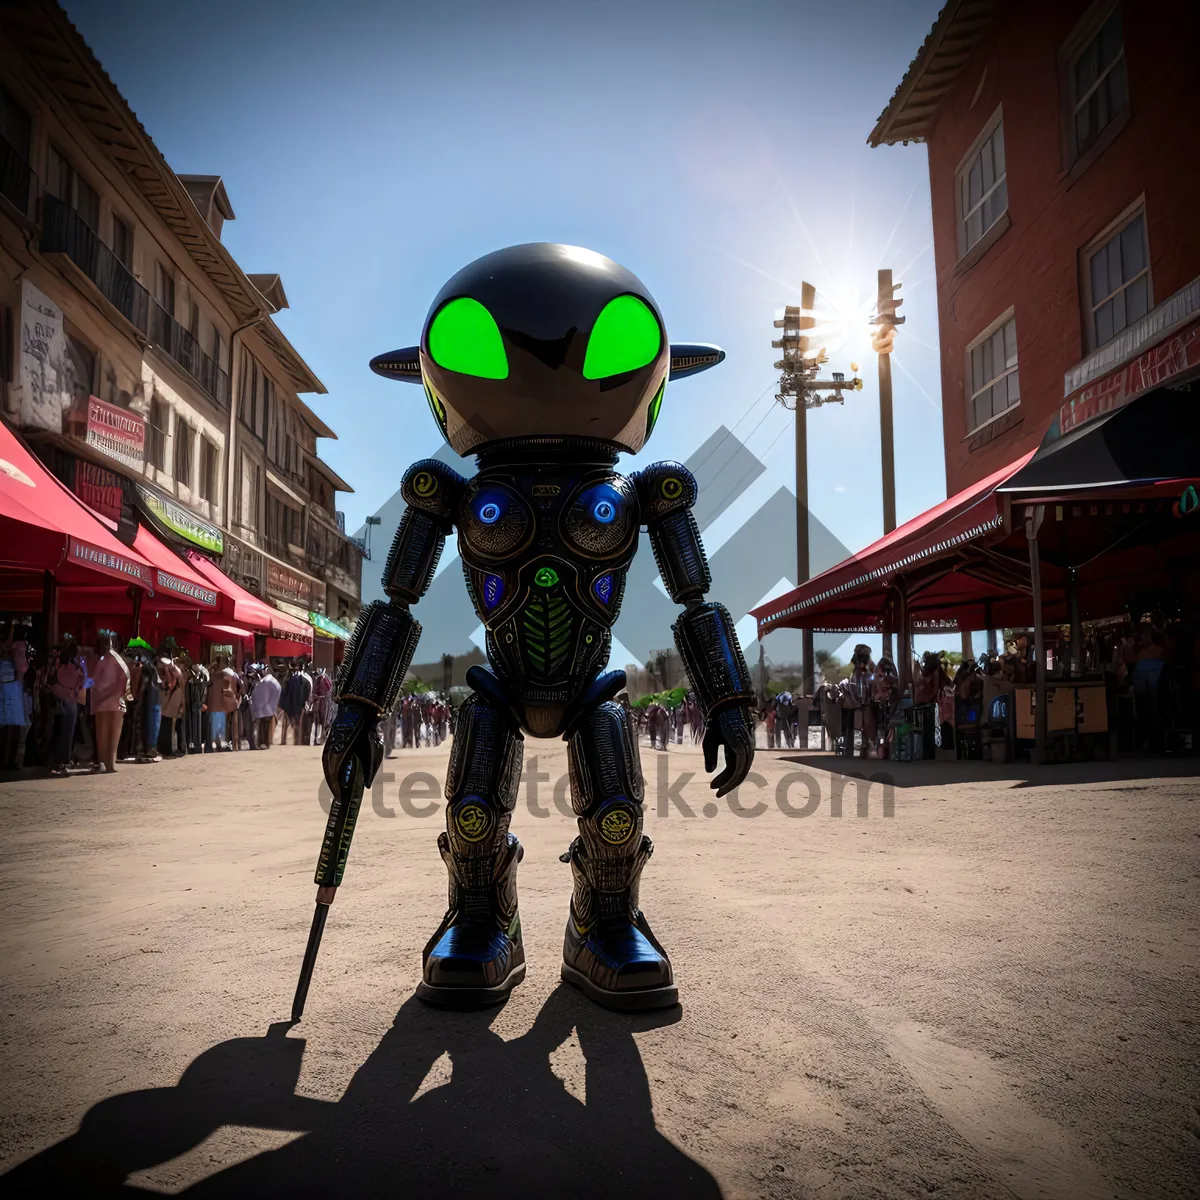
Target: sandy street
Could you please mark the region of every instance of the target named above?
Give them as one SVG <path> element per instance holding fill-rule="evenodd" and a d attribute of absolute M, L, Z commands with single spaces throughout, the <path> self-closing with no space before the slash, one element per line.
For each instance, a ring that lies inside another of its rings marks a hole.
<path fill-rule="evenodd" d="M 646 827 L 657 847 L 643 879 L 642 905 L 674 961 L 683 1007 L 656 1017 L 625 1017 L 598 1009 L 558 980 L 570 871 L 559 859 L 574 831 L 553 800 L 566 763 L 561 743 L 527 742 L 525 785 L 513 824 L 527 849 L 519 880 L 529 974 L 505 1008 L 472 1014 L 438 1013 L 412 999 L 423 944 L 445 908 L 445 875 L 434 845 L 441 811 L 419 816 L 447 750 L 397 752 L 361 816 L 347 877 L 331 913 L 304 1020 L 290 1030 L 285 1022 L 312 911 L 312 872 L 321 832 L 318 749 L 289 747 L 121 768 L 119 775 L 0 783 L 2 1001 L 0 1193 L 95 1195 L 121 1189 L 220 1196 L 601 1196 L 1102 1198 L 1195 1195 L 1200 1171 L 1200 996 L 1197 985 L 1200 782 L 1158 763 L 1043 769 L 896 763 L 894 792 L 876 785 L 861 816 L 853 783 L 842 794 L 829 756 L 761 752 L 737 813 L 703 786 L 698 751 L 642 752 L 648 790 Z"/>

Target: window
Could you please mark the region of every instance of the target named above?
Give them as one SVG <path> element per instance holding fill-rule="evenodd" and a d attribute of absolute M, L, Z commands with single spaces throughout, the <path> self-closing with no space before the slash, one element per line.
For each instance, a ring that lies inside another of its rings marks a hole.
<path fill-rule="evenodd" d="M 79 176 L 65 156 L 52 144 L 49 148 L 49 176 L 45 185 L 48 191 L 75 210 L 80 219 L 94 231 L 99 228 L 99 197 L 86 181 Z"/>
<path fill-rule="evenodd" d="M 959 254 L 963 255 L 979 242 L 985 233 L 996 224 L 1007 210 L 1007 189 L 1003 126 L 999 109 L 986 126 L 960 167 L 957 176 L 957 206 L 959 225 Z"/>
<path fill-rule="evenodd" d="M 117 214 L 112 213 L 112 250 L 117 259 L 127 268 L 132 268 L 133 246 L 133 232 L 131 226 L 121 219 Z"/>
<path fill-rule="evenodd" d="M 156 265 L 155 278 L 155 298 L 160 306 L 169 316 L 174 317 L 175 311 L 175 281 L 173 275 L 159 261 Z"/>
<path fill-rule="evenodd" d="M 267 533 L 268 547 L 278 554 L 283 554 L 288 545 L 300 545 L 302 517 L 300 512 L 291 508 L 275 496 L 268 493 L 267 502 Z"/>
<path fill-rule="evenodd" d="M 1085 251 L 1085 283 L 1089 350 L 1098 349 L 1147 313 L 1152 306 L 1152 297 L 1144 210 L 1140 209 L 1131 216 L 1123 219 L 1116 231 L 1108 230 Z"/>
<path fill-rule="evenodd" d="M 191 479 L 192 430 L 187 423 L 177 416 L 175 424 L 174 455 L 174 476 L 177 484 L 190 487 Z"/>
<path fill-rule="evenodd" d="M 211 329 L 211 357 L 215 368 L 220 369 L 221 357 L 221 349 L 222 339 L 220 330 L 214 322 Z"/>
<path fill-rule="evenodd" d="M 91 348 L 69 332 L 66 336 L 68 354 L 72 377 L 71 386 L 75 408 L 86 408 L 88 397 L 92 395 L 96 380 L 97 356 Z"/>
<path fill-rule="evenodd" d="M 967 381 L 968 433 L 973 431 L 1019 403 L 1018 359 L 1015 320 L 1010 311 L 972 343 L 967 352 Z"/>
<path fill-rule="evenodd" d="M 31 143 L 31 120 L 27 111 L 17 103 L 7 91 L 0 86 L 0 136 L 15 150 L 22 160 L 28 163 Z"/>
<path fill-rule="evenodd" d="M 200 310 L 198 305 L 195 300 L 191 300 L 189 331 L 193 339 L 198 343 L 200 324 Z"/>
<path fill-rule="evenodd" d="M 146 446 L 146 462 L 158 470 L 165 470 L 165 447 L 169 417 L 169 408 L 165 402 L 156 396 L 151 401 Z"/>
<path fill-rule="evenodd" d="M 217 459 L 218 453 L 216 445 L 207 438 L 203 438 L 200 481 L 200 494 L 201 498 L 211 503 L 215 503 L 217 496 Z"/>
<path fill-rule="evenodd" d="M 1092 16 L 1087 17 L 1066 49 L 1068 108 L 1067 114 L 1068 165 L 1072 164 L 1099 142 L 1101 137 L 1128 108 L 1128 95 L 1122 33 L 1121 9 L 1118 5 L 1106 14 L 1098 28 Z"/>

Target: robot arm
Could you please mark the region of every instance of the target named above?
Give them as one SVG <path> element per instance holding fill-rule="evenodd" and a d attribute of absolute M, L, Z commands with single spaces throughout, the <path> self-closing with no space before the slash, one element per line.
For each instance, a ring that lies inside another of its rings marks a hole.
<path fill-rule="evenodd" d="M 373 780 L 384 755 L 378 720 L 393 708 L 420 637 L 421 626 L 409 609 L 427 591 L 453 523 L 454 506 L 466 481 L 435 459 L 414 464 L 405 475 L 400 492 L 408 505 L 394 539 L 382 582 L 389 601 L 375 601 L 362 610 L 333 690 L 338 713 L 326 740 L 323 758 L 324 773 L 333 797 L 315 877 L 319 889 L 336 888 L 341 882 L 362 794 Z"/>
<path fill-rule="evenodd" d="M 677 649 L 705 716 L 705 770 L 716 768 L 718 748 L 725 747 L 725 768 L 710 784 L 721 797 L 735 788 L 747 777 L 754 755 L 754 691 L 731 617 L 724 605 L 703 599 L 711 584 L 711 574 L 692 509 L 698 492 L 693 476 L 680 463 L 655 464 L 635 476 L 642 516 L 646 521 L 655 558 L 666 587 L 674 600 L 686 608 L 673 627 Z"/>

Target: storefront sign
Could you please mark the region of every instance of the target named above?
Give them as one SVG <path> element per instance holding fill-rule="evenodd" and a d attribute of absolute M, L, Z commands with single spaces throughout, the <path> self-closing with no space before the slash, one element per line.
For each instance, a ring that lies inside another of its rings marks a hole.
<path fill-rule="evenodd" d="M 351 635 L 349 631 L 339 624 L 333 621 L 322 614 L 314 612 L 308 612 L 308 619 L 313 628 L 319 632 L 333 638 L 349 641 Z"/>
<path fill-rule="evenodd" d="M 307 611 L 311 600 L 310 580 L 270 559 L 267 563 L 267 589 L 268 595 L 299 604 Z"/>
<path fill-rule="evenodd" d="M 86 443 L 129 467 L 141 471 L 144 462 L 145 420 L 138 414 L 103 401 L 91 395 L 88 400 Z"/>
<path fill-rule="evenodd" d="M 215 608 L 217 604 L 217 595 L 215 591 L 202 587 L 162 570 L 158 568 L 156 575 L 158 586 L 194 600 L 207 607 Z"/>
<path fill-rule="evenodd" d="M 115 522 L 120 522 L 122 516 L 123 490 L 121 479 L 118 475 L 104 468 L 82 460 L 75 460 L 74 490 L 79 499 L 96 512 Z"/>
<path fill-rule="evenodd" d="M 74 538 L 70 539 L 69 559 L 91 567 L 144 584 L 148 582 L 141 565 L 112 552 L 100 548 Z"/>
<path fill-rule="evenodd" d="M 1182 329 L 1111 374 L 1089 385 L 1061 406 L 1057 420 L 1058 434 L 1064 435 L 1093 419 L 1120 407 L 1144 393 L 1195 367 L 1200 366 L 1200 320 Z"/>
<path fill-rule="evenodd" d="M 43 292 L 22 278 L 21 335 L 19 354 L 20 422 L 24 428 L 62 433 L 63 414 L 71 407 L 73 374 L 64 333 L 62 311 Z"/>
<path fill-rule="evenodd" d="M 224 548 L 223 534 L 219 529 L 199 519 L 177 503 L 139 483 L 137 493 L 140 501 L 151 517 L 176 535 L 210 553 L 221 554 Z"/>

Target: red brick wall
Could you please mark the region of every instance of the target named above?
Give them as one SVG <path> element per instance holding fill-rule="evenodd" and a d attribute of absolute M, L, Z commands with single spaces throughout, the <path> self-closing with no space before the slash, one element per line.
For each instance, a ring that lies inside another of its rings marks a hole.
<path fill-rule="evenodd" d="M 1039 443 L 1063 397 L 1063 374 L 1086 354 L 1079 284 L 1079 250 L 1144 193 L 1154 305 L 1200 274 L 1200 67 L 1200 5 L 1193 0 L 1123 0 L 1123 26 L 1130 108 L 1129 122 L 1107 149 L 1068 187 L 1061 144 L 1058 51 L 1088 7 L 1084 0 L 1061 0 L 1056 4 L 1012 2 L 994 22 L 938 109 L 928 142 L 941 346 L 946 477 L 949 495 L 994 471 Z M 986 122 L 1002 103 L 1010 227 L 974 266 L 957 274 L 955 170 Z M 968 443 L 964 384 L 965 346 L 1011 305 L 1015 308 L 1021 394 L 1015 422 L 975 449 Z"/>

